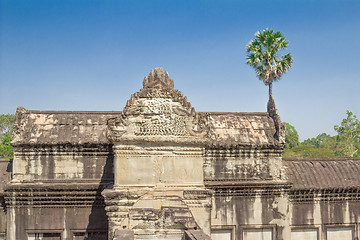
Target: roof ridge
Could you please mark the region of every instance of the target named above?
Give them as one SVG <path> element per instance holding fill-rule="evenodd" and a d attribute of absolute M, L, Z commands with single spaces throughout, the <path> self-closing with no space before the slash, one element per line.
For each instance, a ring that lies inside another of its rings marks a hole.
<path fill-rule="evenodd" d="M 221 115 L 228 114 L 245 115 L 262 115 L 266 116 L 269 114 L 266 112 L 210 112 L 200 111 L 197 113 L 203 113 L 216 114 Z"/>
<path fill-rule="evenodd" d="M 30 113 L 45 114 L 72 114 L 76 113 L 81 114 L 115 114 L 124 112 L 122 111 L 84 111 L 60 110 L 27 110 L 26 108 L 26 111 Z M 206 113 L 220 115 L 230 114 L 241 115 L 261 115 L 266 116 L 269 114 L 266 112 L 222 112 L 204 111 L 200 111 L 197 113 Z"/>
<path fill-rule="evenodd" d="M 123 112 L 121 111 L 72 111 L 58 110 L 60 111 L 54 110 L 26 110 L 30 113 L 45 114 L 81 114 L 119 114 Z"/>
<path fill-rule="evenodd" d="M 297 157 L 290 157 L 286 158 L 283 158 L 284 161 L 339 161 L 356 160 L 360 160 L 360 157 L 316 157 L 312 158 L 302 157 L 295 158 Z"/>

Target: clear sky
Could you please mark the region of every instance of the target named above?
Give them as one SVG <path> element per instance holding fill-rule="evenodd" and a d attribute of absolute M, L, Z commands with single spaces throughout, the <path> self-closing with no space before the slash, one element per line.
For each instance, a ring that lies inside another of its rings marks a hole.
<path fill-rule="evenodd" d="M 281 119 L 295 126 L 302 140 L 316 136 L 323 132 L 334 135 L 333 126 L 346 117 L 346 110 L 350 110 L 360 118 L 360 0 L 286 0 L 282 1 L 256 0 L 182 1 L 172 0 L 157 1 L 84 0 L 0 0 L 0 113 L 14 113 L 18 105 L 28 109 L 51 110 L 122 110 L 129 96 L 141 88 L 143 79 L 154 67 L 164 67 L 175 81 L 175 87 L 184 93 L 197 111 L 265 112 L 269 89 L 256 77 L 255 71 L 245 63 L 246 55 L 245 46 L 253 38 L 256 31 L 268 28 L 282 31 L 290 42 L 288 50 L 293 54 L 294 66 L 273 86 L 274 96 Z"/>

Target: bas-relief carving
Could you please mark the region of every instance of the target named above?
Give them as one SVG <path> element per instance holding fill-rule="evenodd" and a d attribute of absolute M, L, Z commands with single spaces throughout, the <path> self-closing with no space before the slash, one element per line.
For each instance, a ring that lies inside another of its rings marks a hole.
<path fill-rule="evenodd" d="M 168 74 L 161 69 L 155 69 L 144 79 L 143 88 L 138 92 L 132 95 L 128 101 L 123 111 L 121 116 L 114 118 L 108 120 L 108 135 L 109 139 L 115 142 L 120 141 L 122 137 L 137 137 L 146 136 L 159 137 L 163 136 L 174 137 L 193 137 L 204 138 L 209 132 L 207 121 L 208 116 L 205 114 L 197 114 L 185 97 L 177 90 L 173 90 L 173 80 L 169 78 Z"/>
<path fill-rule="evenodd" d="M 120 123 L 124 128 L 127 124 L 131 133 L 137 136 L 159 135 L 164 136 L 170 135 L 175 136 L 188 136 L 195 135 L 192 131 L 192 122 L 188 119 L 189 113 L 185 111 L 179 103 L 171 101 L 170 99 L 158 99 L 140 99 L 135 101 L 133 105 L 129 107 L 127 118 L 122 117 L 123 120 L 118 120 L 115 124 L 115 126 Z"/>

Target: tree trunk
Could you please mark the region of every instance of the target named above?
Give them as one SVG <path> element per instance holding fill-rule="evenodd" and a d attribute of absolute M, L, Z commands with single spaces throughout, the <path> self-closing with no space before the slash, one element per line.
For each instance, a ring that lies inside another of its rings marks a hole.
<path fill-rule="evenodd" d="M 275 125 L 275 129 L 276 131 L 273 137 L 279 141 L 285 141 L 285 130 L 282 124 L 275 105 L 275 102 L 272 95 L 272 81 L 268 84 L 269 86 L 269 100 L 267 106 L 267 110 L 269 114 L 269 115 L 273 120 Z"/>
<path fill-rule="evenodd" d="M 269 98 L 267 106 L 267 109 L 270 114 L 271 115 L 275 114 L 276 109 L 275 104 L 275 102 L 272 95 L 272 81 L 268 83 L 269 87 Z"/>

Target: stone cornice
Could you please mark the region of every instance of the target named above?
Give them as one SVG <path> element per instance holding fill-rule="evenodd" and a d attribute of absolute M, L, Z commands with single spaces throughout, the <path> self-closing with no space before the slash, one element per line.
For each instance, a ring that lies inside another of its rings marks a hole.
<path fill-rule="evenodd" d="M 207 156 L 222 154 L 221 155 L 227 154 L 225 155 L 234 155 L 246 152 L 254 152 L 269 153 L 276 154 L 281 156 L 283 152 L 283 148 L 282 146 L 264 145 L 266 144 L 260 145 L 239 144 L 237 145 L 208 145 L 205 147 Z"/>
<path fill-rule="evenodd" d="M 221 197 L 231 196 L 252 197 L 260 196 L 264 197 L 279 196 L 289 191 L 291 187 L 291 184 L 285 181 L 263 180 L 252 180 L 244 181 L 232 179 L 223 179 L 219 180 L 205 180 L 205 186 L 210 189 L 214 190 L 214 196 Z"/>
<path fill-rule="evenodd" d="M 292 190 L 289 193 L 289 197 L 291 202 L 296 203 L 319 202 L 333 202 L 356 201 L 360 201 L 360 187 L 355 187 L 353 188 L 347 188 L 321 189 L 313 190 L 315 189 Z"/>
<path fill-rule="evenodd" d="M 78 146 L 66 145 L 46 146 L 43 145 L 39 146 L 19 146 L 14 148 L 14 156 L 49 155 L 62 155 L 60 156 L 69 155 L 76 155 L 87 156 L 91 155 L 98 156 L 107 156 L 112 153 L 112 145 L 106 145 Z"/>
<path fill-rule="evenodd" d="M 90 206 L 95 207 L 103 207 L 105 206 L 103 197 L 101 196 L 101 192 L 105 187 L 106 185 L 101 184 L 77 183 L 79 184 L 57 183 L 58 184 L 50 183 L 44 183 L 40 184 L 32 183 L 23 183 L 19 184 L 10 184 L 6 186 L 5 193 L 5 203 L 7 207 L 80 207 L 86 207 Z"/>

